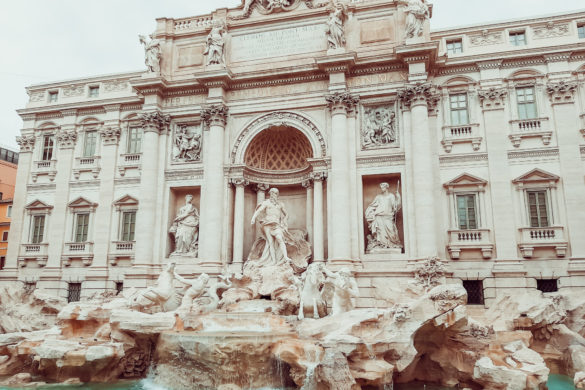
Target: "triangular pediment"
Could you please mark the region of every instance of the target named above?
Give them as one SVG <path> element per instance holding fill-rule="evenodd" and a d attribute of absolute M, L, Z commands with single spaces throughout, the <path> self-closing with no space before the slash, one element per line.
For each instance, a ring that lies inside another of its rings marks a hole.
<path fill-rule="evenodd" d="M 551 182 L 551 181 L 555 182 L 559 180 L 559 176 L 550 173 L 537 168 L 513 180 L 514 183 L 520 183 L 543 182 Z"/>
<path fill-rule="evenodd" d="M 68 204 L 68 207 L 73 208 L 85 208 L 85 207 L 89 208 L 93 208 L 97 206 L 97 204 L 90 201 L 85 198 L 81 197 L 78 197 L 78 198 L 74 200 Z"/>
<path fill-rule="evenodd" d="M 44 210 L 42 209 L 48 210 L 53 208 L 53 206 L 51 206 L 42 201 L 37 199 L 37 200 L 34 201 L 25 206 L 25 209 L 30 210 Z"/>
<path fill-rule="evenodd" d="M 115 207 L 116 206 L 135 206 L 139 203 L 137 199 L 129 195 L 125 195 L 114 202 Z"/>
<path fill-rule="evenodd" d="M 448 182 L 444 184 L 444 187 L 448 187 L 471 186 L 478 186 L 482 187 L 487 185 L 487 181 L 478 177 L 474 176 L 470 174 L 465 173 L 460 175 Z"/>

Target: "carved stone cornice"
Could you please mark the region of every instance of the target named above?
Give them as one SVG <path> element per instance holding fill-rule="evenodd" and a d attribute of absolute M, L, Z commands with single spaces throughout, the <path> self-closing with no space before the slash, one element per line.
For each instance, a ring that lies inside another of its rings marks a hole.
<path fill-rule="evenodd" d="M 35 136 L 33 135 L 24 135 L 22 136 L 16 137 L 16 141 L 20 148 L 20 154 L 25 153 L 29 153 L 33 151 L 35 142 Z"/>
<path fill-rule="evenodd" d="M 216 126 L 225 127 L 227 121 L 229 110 L 227 106 L 221 103 L 217 104 L 208 105 L 203 107 L 201 112 L 201 116 L 206 125 L 206 128 L 210 128 L 212 126 Z"/>
<path fill-rule="evenodd" d="M 398 98 L 406 109 L 419 105 L 427 106 L 430 114 L 434 114 L 441 96 L 434 85 L 430 83 L 416 83 L 418 84 L 407 85 L 402 89 L 398 90 Z"/>
<path fill-rule="evenodd" d="M 144 132 L 155 132 L 159 134 L 166 131 L 170 122 L 170 116 L 162 114 L 160 111 L 154 111 L 150 112 L 144 112 L 139 114 L 139 120 L 141 121 L 142 127 Z"/>
<path fill-rule="evenodd" d="M 570 58 L 572 53 L 570 52 L 562 52 L 564 53 L 547 54 L 543 56 L 545 60 L 546 63 L 563 62 L 568 62 Z"/>
<path fill-rule="evenodd" d="M 486 90 L 478 90 L 477 94 L 480 100 L 481 105 L 484 110 L 489 110 L 504 109 L 505 104 L 504 100 L 507 95 L 508 91 L 504 88 L 491 88 Z"/>
<path fill-rule="evenodd" d="M 498 69 L 502 66 L 503 60 L 499 59 L 498 60 L 482 61 L 477 63 L 477 67 L 481 70 L 494 69 Z"/>
<path fill-rule="evenodd" d="M 99 131 L 102 141 L 104 145 L 117 145 L 119 141 L 121 130 L 118 126 L 103 126 Z"/>
<path fill-rule="evenodd" d="M 69 149 L 74 148 L 77 138 L 77 132 L 74 130 L 59 130 L 56 135 L 57 142 L 60 149 Z"/>
<path fill-rule="evenodd" d="M 104 110 L 107 112 L 116 112 L 121 110 L 122 105 L 120 104 L 113 104 L 111 105 L 106 105 L 104 106 Z"/>
<path fill-rule="evenodd" d="M 332 94 L 325 97 L 329 107 L 334 115 L 340 113 L 344 114 L 348 114 L 354 111 L 356 107 L 360 100 L 359 95 L 354 95 L 347 91 L 342 92 L 336 92 Z"/>
<path fill-rule="evenodd" d="M 548 83 L 546 89 L 551 101 L 551 104 L 573 103 L 575 93 L 578 87 L 578 83 L 574 81 L 565 81 L 564 80 L 557 82 L 552 82 Z"/>

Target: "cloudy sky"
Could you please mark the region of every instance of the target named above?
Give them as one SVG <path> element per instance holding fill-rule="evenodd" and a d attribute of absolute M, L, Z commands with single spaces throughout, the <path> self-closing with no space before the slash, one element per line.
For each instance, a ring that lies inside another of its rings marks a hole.
<path fill-rule="evenodd" d="M 2 50 L 0 62 L 0 144 L 16 148 L 15 137 L 19 133 L 22 123 L 15 110 L 24 107 L 28 99 L 24 89 L 27 85 L 86 76 L 139 70 L 143 68 L 143 50 L 136 37 L 140 33 L 148 33 L 154 30 L 156 17 L 182 17 L 206 14 L 217 8 L 238 6 L 241 0 L 18 0 L 0 0 L 0 31 Z M 434 0 L 433 29 L 561 12 L 585 8 L 584 0 Z"/>

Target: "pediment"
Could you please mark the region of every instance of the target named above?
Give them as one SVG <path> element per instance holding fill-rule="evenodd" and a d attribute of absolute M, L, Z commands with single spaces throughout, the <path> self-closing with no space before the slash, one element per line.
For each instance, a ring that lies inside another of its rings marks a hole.
<path fill-rule="evenodd" d="M 443 185 L 447 188 L 462 187 L 467 187 L 474 186 L 480 188 L 487 186 L 487 181 L 485 180 L 470 174 L 465 173 L 460 175 L 448 182 Z"/>
<path fill-rule="evenodd" d="M 118 207 L 123 206 L 137 206 L 139 202 L 137 199 L 129 195 L 125 195 L 114 202 L 113 204 Z"/>
<path fill-rule="evenodd" d="M 537 168 L 513 180 L 514 183 L 528 183 L 549 182 L 555 182 L 559 180 L 559 176 L 550 173 Z"/>
<path fill-rule="evenodd" d="M 30 210 L 49 210 L 53 208 L 53 206 L 49 205 L 44 202 L 40 200 L 35 200 L 27 205 L 26 207 L 25 205 L 25 209 Z"/>
<path fill-rule="evenodd" d="M 97 203 L 94 203 L 82 197 L 78 197 L 78 198 L 72 201 L 68 204 L 68 207 L 73 208 L 93 208 L 97 207 Z"/>

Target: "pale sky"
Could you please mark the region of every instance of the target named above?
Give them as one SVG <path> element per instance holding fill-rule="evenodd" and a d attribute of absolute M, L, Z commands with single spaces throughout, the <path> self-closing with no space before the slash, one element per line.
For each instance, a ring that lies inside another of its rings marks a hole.
<path fill-rule="evenodd" d="M 138 40 L 138 35 L 154 31 L 156 17 L 184 17 L 206 14 L 217 8 L 234 7 L 240 4 L 239 0 L 0 0 L 0 33 L 3 51 L 0 60 L 0 144 L 16 148 L 15 137 L 19 134 L 22 122 L 14 110 L 24 107 L 28 99 L 25 89 L 28 85 L 87 76 L 144 70 L 143 49 Z M 430 25 L 432 29 L 519 18 L 583 9 L 585 5 L 582 0 L 434 0 L 434 15 Z"/>

